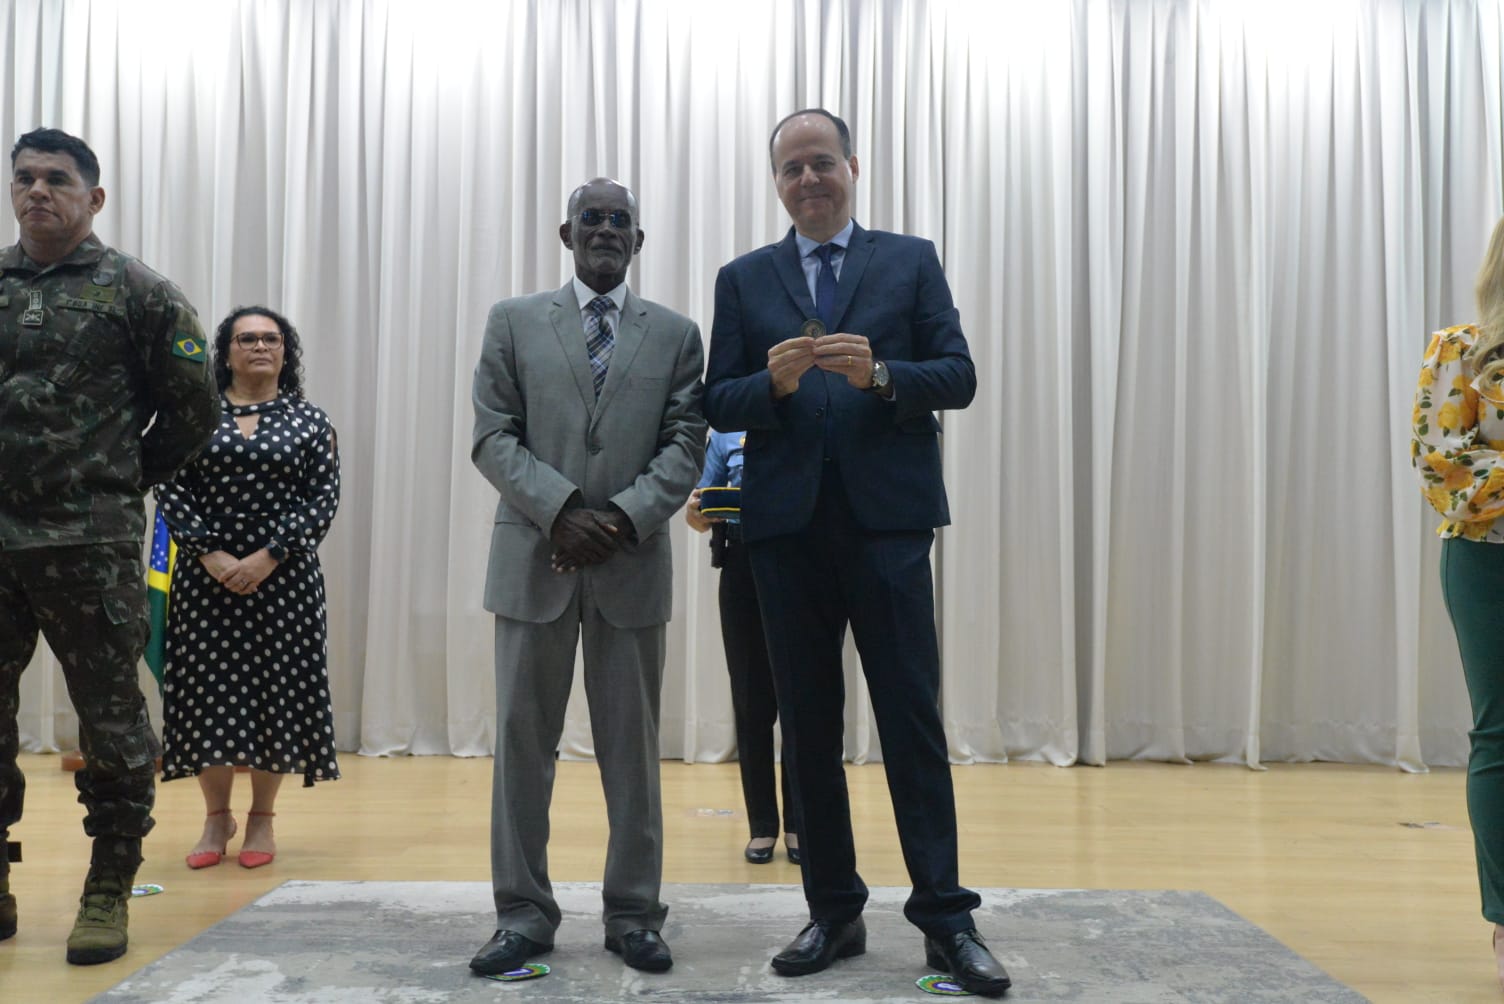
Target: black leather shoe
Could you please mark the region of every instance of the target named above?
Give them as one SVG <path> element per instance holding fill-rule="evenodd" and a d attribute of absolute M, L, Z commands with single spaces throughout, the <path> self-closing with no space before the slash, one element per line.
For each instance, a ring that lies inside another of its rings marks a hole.
<path fill-rule="evenodd" d="M 627 966 L 641 971 L 658 973 L 669 970 L 674 963 L 668 946 L 657 931 L 643 929 L 629 932 L 619 938 L 609 934 L 605 936 L 605 949 L 620 955 Z"/>
<path fill-rule="evenodd" d="M 536 942 L 517 932 L 508 930 L 497 930 L 492 937 L 472 959 L 468 966 L 475 972 L 482 975 L 498 975 L 521 967 L 528 959 L 552 951 L 553 945 Z"/>
<path fill-rule="evenodd" d="M 1003 967 L 993 956 L 976 930 L 972 929 L 939 938 L 925 937 L 926 964 L 934 969 L 946 972 L 964 989 L 974 994 L 991 997 L 1001 996 L 1011 985 L 1011 979 Z"/>
<path fill-rule="evenodd" d="M 747 861 L 754 864 L 765 864 L 771 862 L 774 853 L 774 849 L 772 845 L 761 848 L 753 848 L 749 842 L 744 851 L 744 856 Z"/>
<path fill-rule="evenodd" d="M 837 959 L 854 957 L 865 953 L 866 933 L 864 921 L 859 917 L 847 923 L 812 920 L 787 947 L 773 958 L 771 964 L 774 971 L 783 976 L 800 976 L 822 971 Z"/>
<path fill-rule="evenodd" d="M 786 854 L 789 861 L 797 865 L 801 864 L 802 858 L 801 849 L 798 847 L 788 847 L 786 844 Z"/>

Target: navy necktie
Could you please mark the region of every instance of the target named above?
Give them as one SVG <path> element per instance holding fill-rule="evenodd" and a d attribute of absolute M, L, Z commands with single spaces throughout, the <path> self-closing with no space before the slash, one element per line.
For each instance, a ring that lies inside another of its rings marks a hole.
<path fill-rule="evenodd" d="M 595 393 L 599 395 L 605 380 L 614 344 L 614 337 L 607 315 L 614 304 L 608 296 L 596 296 L 587 306 L 584 326 L 587 338 L 587 350 L 592 371 Z"/>
<path fill-rule="evenodd" d="M 827 332 L 834 332 L 836 318 L 837 278 L 832 263 L 832 253 L 840 249 L 838 245 L 827 243 L 815 249 L 815 253 L 821 261 L 815 284 L 815 296 L 817 313 Z"/>

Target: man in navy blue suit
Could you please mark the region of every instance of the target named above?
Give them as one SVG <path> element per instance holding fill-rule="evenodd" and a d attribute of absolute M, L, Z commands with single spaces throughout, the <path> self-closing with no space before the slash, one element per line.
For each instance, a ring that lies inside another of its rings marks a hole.
<path fill-rule="evenodd" d="M 845 122 L 824 109 L 808 109 L 782 119 L 769 138 L 773 179 L 794 226 L 782 241 L 736 258 L 718 274 L 703 410 L 712 427 L 746 429 L 741 524 L 760 597 L 784 735 L 784 756 L 804 812 L 802 874 L 812 922 L 771 963 L 780 975 L 803 976 L 865 951 L 865 886 L 857 873 L 843 763 L 843 641 L 850 624 L 870 690 L 904 857 L 913 885 L 904 913 L 925 935 L 926 960 L 976 994 L 999 996 L 1011 982 L 976 932 L 971 913 L 981 898 L 959 885 L 955 802 L 938 702 L 939 662 L 929 558 L 935 527 L 949 524 L 935 410 L 964 408 L 975 393 L 975 372 L 948 285 L 931 241 L 857 227 L 849 207 L 859 168 Z"/>

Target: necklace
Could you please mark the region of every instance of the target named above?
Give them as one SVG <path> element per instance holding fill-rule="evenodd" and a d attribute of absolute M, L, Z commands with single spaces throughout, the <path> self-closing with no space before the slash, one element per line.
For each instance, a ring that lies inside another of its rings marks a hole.
<path fill-rule="evenodd" d="M 237 395 L 226 389 L 225 394 L 225 398 L 233 405 L 239 407 L 245 407 L 265 403 L 276 400 L 277 395 L 276 390 L 268 397 L 262 397 L 251 400 L 237 400 Z"/>

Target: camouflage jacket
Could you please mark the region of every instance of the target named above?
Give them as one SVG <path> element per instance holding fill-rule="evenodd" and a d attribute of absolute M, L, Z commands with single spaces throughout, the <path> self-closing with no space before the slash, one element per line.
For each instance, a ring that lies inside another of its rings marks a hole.
<path fill-rule="evenodd" d="M 218 424 L 220 407 L 205 337 L 193 309 L 178 288 L 134 258 L 106 246 L 92 234 L 63 259 L 45 268 L 28 259 L 19 244 L 0 249 L 0 550 L 142 539 L 145 529 L 143 494 L 151 486 L 169 479 L 208 442 Z"/>

